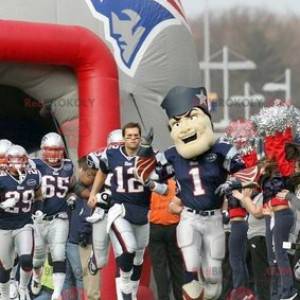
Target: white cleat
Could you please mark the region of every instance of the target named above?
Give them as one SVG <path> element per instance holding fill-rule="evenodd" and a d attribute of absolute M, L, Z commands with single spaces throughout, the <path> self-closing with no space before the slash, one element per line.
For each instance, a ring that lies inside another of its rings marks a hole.
<path fill-rule="evenodd" d="M 31 300 L 30 294 L 28 289 L 26 288 L 20 288 L 19 286 L 19 300 Z"/>
<path fill-rule="evenodd" d="M 9 295 L 10 299 L 17 299 L 18 297 L 18 286 L 17 281 L 16 281 L 13 279 L 10 280 L 9 291 Z"/>

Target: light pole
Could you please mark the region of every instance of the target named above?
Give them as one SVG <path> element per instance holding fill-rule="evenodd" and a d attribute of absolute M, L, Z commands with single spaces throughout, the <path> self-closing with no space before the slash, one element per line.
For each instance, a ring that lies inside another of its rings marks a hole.
<path fill-rule="evenodd" d="M 285 76 L 285 82 L 281 83 L 273 82 L 269 82 L 265 84 L 264 85 L 262 88 L 263 91 L 268 92 L 272 92 L 281 91 L 285 92 L 285 100 L 288 102 L 292 101 L 291 100 L 291 71 L 288 67 L 285 71 L 284 78 Z"/>
<path fill-rule="evenodd" d="M 234 95 L 229 98 L 228 104 L 243 104 L 244 106 L 244 115 L 245 119 L 249 120 L 250 116 L 250 104 L 255 103 L 264 103 L 265 101 L 265 97 L 261 94 L 253 94 L 252 96 L 250 92 L 251 88 L 250 83 L 246 82 L 244 84 L 244 95 Z"/>
<path fill-rule="evenodd" d="M 199 67 L 204 70 L 208 69 L 213 70 L 223 70 L 223 87 L 224 109 L 224 115 L 223 119 L 219 122 L 214 124 L 216 129 L 221 129 L 225 128 L 228 124 L 230 120 L 229 119 L 229 112 L 228 108 L 227 103 L 229 96 L 229 71 L 244 70 L 252 70 L 256 68 L 256 64 L 252 61 L 248 60 L 229 61 L 229 51 L 230 51 L 237 56 L 235 52 L 231 51 L 227 46 L 224 46 L 222 50 L 222 55 L 223 59 L 222 62 L 214 62 L 210 61 L 208 62 L 204 61 L 199 63 Z M 215 54 L 210 57 L 216 56 Z"/>

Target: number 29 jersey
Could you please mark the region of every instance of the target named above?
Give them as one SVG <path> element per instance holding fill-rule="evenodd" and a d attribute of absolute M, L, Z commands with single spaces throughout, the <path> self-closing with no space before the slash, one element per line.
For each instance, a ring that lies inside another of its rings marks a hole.
<path fill-rule="evenodd" d="M 28 224 L 32 223 L 31 214 L 32 216 L 32 204 L 34 200 L 35 196 L 35 192 L 40 188 L 41 182 L 41 175 L 39 171 L 34 169 L 30 169 L 26 171 L 26 175 L 24 179 L 19 181 L 11 175 L 3 171 L 0 172 L 0 198 L 2 202 L 8 199 L 13 198 L 17 201 L 14 207 L 5 209 L 6 210 L 0 209 L 0 229 L 7 230 L 12 230 L 21 228 Z"/>
<path fill-rule="evenodd" d="M 65 212 L 67 209 L 67 204 L 65 198 L 70 188 L 71 184 L 71 180 L 73 176 L 73 164 L 71 160 L 67 159 L 63 159 L 60 167 L 56 168 L 52 167 L 40 159 L 33 159 L 36 168 L 40 171 L 42 178 L 42 183 L 41 187 L 42 191 L 43 199 L 42 211 L 47 215 L 54 215 L 61 212 Z"/>

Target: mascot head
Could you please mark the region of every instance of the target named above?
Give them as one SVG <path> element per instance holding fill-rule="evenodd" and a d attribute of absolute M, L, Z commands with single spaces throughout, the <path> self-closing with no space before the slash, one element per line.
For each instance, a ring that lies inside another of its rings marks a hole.
<path fill-rule="evenodd" d="M 211 148 L 215 141 L 211 119 L 208 109 L 207 100 L 207 94 L 205 88 L 202 87 L 198 88 L 191 88 L 178 86 L 170 90 L 161 105 L 168 115 L 171 134 L 173 140 L 177 151 L 181 156 L 187 159 L 191 159 L 196 157 L 207 151 Z"/>

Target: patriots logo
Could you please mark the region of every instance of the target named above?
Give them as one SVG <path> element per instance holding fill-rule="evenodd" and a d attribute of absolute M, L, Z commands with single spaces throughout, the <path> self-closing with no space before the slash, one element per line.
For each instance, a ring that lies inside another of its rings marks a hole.
<path fill-rule="evenodd" d="M 168 26 L 181 24 L 180 20 L 184 19 L 178 0 L 99 0 L 85 0 L 87 3 L 94 17 L 104 22 L 105 32 L 105 37 L 113 45 L 115 57 L 120 68 L 129 75 L 133 76 L 142 57 L 148 47 L 159 33 Z"/>

